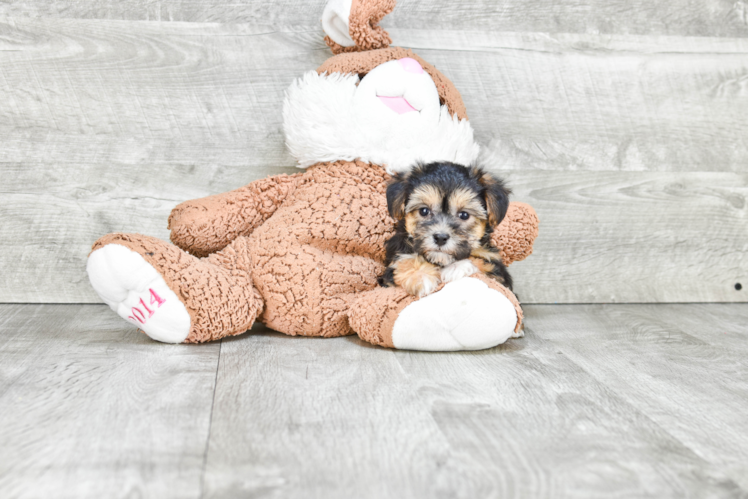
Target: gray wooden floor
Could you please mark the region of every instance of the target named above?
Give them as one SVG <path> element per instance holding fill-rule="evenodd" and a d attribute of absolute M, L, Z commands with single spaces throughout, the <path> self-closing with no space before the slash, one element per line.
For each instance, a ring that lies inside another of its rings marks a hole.
<path fill-rule="evenodd" d="M 0 497 L 136 496 L 391 497 L 553 496 L 570 497 L 746 497 L 748 488 L 748 310 L 745 304 L 672 305 L 527 305 L 527 337 L 490 350 L 472 353 L 430 353 L 395 351 L 372 347 L 352 337 L 336 339 L 291 338 L 259 328 L 250 334 L 208 345 L 174 346 L 151 342 L 100 305 L 0 305 Z"/>

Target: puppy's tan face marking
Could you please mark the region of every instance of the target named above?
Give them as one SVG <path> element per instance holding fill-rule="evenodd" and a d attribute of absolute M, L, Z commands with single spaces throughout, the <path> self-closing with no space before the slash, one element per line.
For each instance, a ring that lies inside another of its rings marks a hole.
<path fill-rule="evenodd" d="M 458 188 L 448 196 L 448 202 L 450 213 L 453 215 L 457 215 L 463 211 L 475 218 L 484 219 L 486 218 L 486 210 L 482 205 L 479 197 L 474 191 L 464 188 Z"/>
<path fill-rule="evenodd" d="M 486 230 L 487 214 L 479 194 L 471 189 L 460 187 L 447 192 L 437 186 L 429 184 L 423 184 L 414 189 L 410 195 L 405 210 L 405 229 L 413 238 L 416 248 L 429 262 L 441 266 L 446 266 L 457 260 L 467 258 L 472 250 L 480 247 L 480 242 Z"/>
<path fill-rule="evenodd" d="M 450 194 L 448 201 L 451 214 L 462 220 L 467 234 L 471 249 L 480 247 L 480 240 L 485 235 L 487 220 L 487 213 L 481 202 L 479 195 L 470 189 L 463 188 L 459 188 Z M 467 214 L 467 219 L 464 219 L 464 214 Z"/>
<path fill-rule="evenodd" d="M 423 185 L 416 188 L 410 196 L 406 209 L 408 213 L 416 211 L 421 207 L 425 207 L 435 211 L 441 206 L 444 196 L 444 194 L 438 187 L 430 185 Z"/>
<path fill-rule="evenodd" d="M 471 236 L 472 240 L 479 242 L 483 237 L 486 231 L 487 220 L 475 217 L 472 227 L 469 231 Z M 478 248 L 479 244 L 477 245 L 473 245 L 472 248 Z"/>
<path fill-rule="evenodd" d="M 435 210 L 443 196 L 440 190 L 436 187 L 429 185 L 419 186 L 410 196 L 406 209 L 406 213 L 405 222 L 406 230 L 409 234 L 414 235 L 417 227 L 422 218 L 419 211 L 423 208 L 427 208 L 431 211 Z"/>
<path fill-rule="evenodd" d="M 406 214 L 405 219 L 405 227 L 408 234 L 414 235 L 419 219 L 419 215 L 417 211 L 413 211 Z"/>

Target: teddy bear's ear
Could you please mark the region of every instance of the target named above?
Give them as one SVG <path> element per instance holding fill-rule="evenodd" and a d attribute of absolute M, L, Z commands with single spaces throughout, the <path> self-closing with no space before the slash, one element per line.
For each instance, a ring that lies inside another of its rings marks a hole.
<path fill-rule="evenodd" d="M 323 28 L 327 35 L 325 41 L 334 54 L 346 52 L 356 52 L 376 49 L 387 48 L 392 42 L 388 33 L 378 25 L 382 18 L 393 10 L 395 6 L 395 0 L 328 0 L 322 16 L 322 22 Z"/>

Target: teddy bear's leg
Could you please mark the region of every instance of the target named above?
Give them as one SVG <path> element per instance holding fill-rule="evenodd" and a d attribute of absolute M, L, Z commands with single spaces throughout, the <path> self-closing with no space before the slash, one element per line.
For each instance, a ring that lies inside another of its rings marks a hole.
<path fill-rule="evenodd" d="M 514 294 L 496 281 L 480 274 L 475 274 L 443 285 L 432 294 L 420 299 L 410 296 L 400 288 L 377 288 L 361 294 L 351 306 L 349 317 L 350 325 L 362 339 L 374 344 L 402 349 L 433 351 L 477 350 L 493 347 L 521 334 L 522 311 Z"/>
<path fill-rule="evenodd" d="M 173 245 L 152 237 L 135 234 L 111 234 L 97 240 L 87 262 L 87 269 L 92 286 L 104 301 L 125 320 L 138 327 L 155 340 L 171 343 L 188 343 L 203 342 L 242 333 L 249 329 L 263 306 L 262 299 L 254 287 L 249 270 L 251 261 L 246 238 L 240 237 L 221 251 L 201 260 L 190 255 Z"/>

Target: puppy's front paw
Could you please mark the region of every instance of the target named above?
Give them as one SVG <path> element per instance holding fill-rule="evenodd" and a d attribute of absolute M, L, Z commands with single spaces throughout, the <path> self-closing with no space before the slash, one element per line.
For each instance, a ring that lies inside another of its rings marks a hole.
<path fill-rule="evenodd" d="M 455 262 L 441 269 L 441 281 L 447 283 L 478 273 L 479 269 L 468 259 L 464 259 Z"/>
<path fill-rule="evenodd" d="M 395 264 L 394 280 L 397 285 L 403 288 L 406 292 L 419 298 L 429 295 L 436 289 L 440 282 L 440 273 L 438 267 L 430 263 L 418 255 L 401 257 Z"/>
<path fill-rule="evenodd" d="M 415 274 L 404 280 L 402 286 L 406 291 L 406 292 L 419 298 L 425 297 L 433 292 L 439 284 L 439 277 L 426 273 L 418 273 L 420 274 Z"/>

